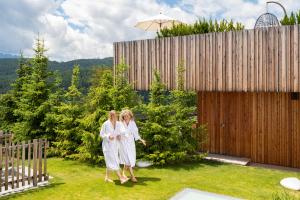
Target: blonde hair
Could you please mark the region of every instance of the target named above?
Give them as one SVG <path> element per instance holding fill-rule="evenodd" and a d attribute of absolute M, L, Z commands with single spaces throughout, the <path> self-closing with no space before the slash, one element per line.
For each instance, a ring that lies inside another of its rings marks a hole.
<path fill-rule="evenodd" d="M 115 110 L 111 110 L 108 114 L 108 118 L 111 120 L 114 115 L 117 116 L 117 112 Z"/>
<path fill-rule="evenodd" d="M 133 115 L 132 111 L 129 110 L 129 109 L 125 109 L 121 111 L 120 116 L 120 121 L 124 121 L 124 117 L 127 115 L 131 117 L 129 118 L 133 119 L 134 116 Z"/>

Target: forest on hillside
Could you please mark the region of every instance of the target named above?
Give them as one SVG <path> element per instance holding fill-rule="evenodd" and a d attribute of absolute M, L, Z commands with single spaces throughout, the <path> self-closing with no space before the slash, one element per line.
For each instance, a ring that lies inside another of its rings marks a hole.
<path fill-rule="evenodd" d="M 70 84 L 73 65 L 79 65 L 81 70 L 79 82 L 80 87 L 84 89 L 84 93 L 90 85 L 89 78 L 87 78 L 91 76 L 93 69 L 98 68 L 104 68 L 111 69 L 113 64 L 113 58 L 111 57 L 100 59 L 81 59 L 64 62 L 49 61 L 49 69 L 53 71 L 57 71 L 60 75 L 65 78 L 62 79 L 62 87 L 67 88 Z M 19 58 L 0 58 L 0 94 L 6 93 L 10 89 L 13 82 L 17 77 L 16 71 L 19 65 Z"/>

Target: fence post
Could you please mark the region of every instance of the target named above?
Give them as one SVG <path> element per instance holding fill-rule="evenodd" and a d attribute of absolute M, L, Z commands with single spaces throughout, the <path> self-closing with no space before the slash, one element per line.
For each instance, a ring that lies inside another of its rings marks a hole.
<path fill-rule="evenodd" d="M 20 162 L 19 164 L 20 154 L 20 144 L 21 143 L 17 142 L 17 159 L 16 157 L 17 161 L 16 165 L 18 166 L 16 166 L 17 172 L 16 177 L 17 175 L 17 182 L 16 187 L 19 188 L 19 180 L 20 182 L 19 174 L 20 176 L 19 171 L 19 166 Z"/>
<path fill-rule="evenodd" d="M 14 176 L 15 176 L 14 171 L 14 164 L 15 150 L 15 145 L 14 143 L 10 143 L 12 144 L 11 151 L 11 174 L 12 178 L 11 181 L 11 186 L 13 190 L 14 188 L 14 181 L 15 183 Z"/>
<path fill-rule="evenodd" d="M 8 153 L 9 155 L 8 150 L 9 152 L 8 147 L 8 143 L 5 143 L 5 190 L 8 190 Z"/>
<path fill-rule="evenodd" d="M 28 180 L 27 178 L 28 182 L 29 186 L 31 182 L 31 177 L 32 179 L 31 174 L 31 140 L 29 140 L 28 143 Z"/>
<path fill-rule="evenodd" d="M 44 181 L 47 181 L 48 180 L 47 169 L 47 149 L 48 145 L 47 141 L 48 143 L 47 139 L 45 139 L 44 144 Z"/>
<path fill-rule="evenodd" d="M 26 146 L 25 145 L 25 141 L 22 141 L 22 186 L 25 186 L 25 175 L 24 177 L 25 173 L 25 150 Z"/>
<path fill-rule="evenodd" d="M 34 139 L 33 142 L 33 185 L 36 186 L 37 186 L 37 154 L 38 146 L 37 139 Z"/>
<path fill-rule="evenodd" d="M 43 177 L 42 172 L 42 168 L 43 170 L 42 165 L 42 148 L 43 140 L 41 139 L 39 139 L 38 152 L 39 167 L 38 176 L 39 174 L 38 179 L 39 180 L 37 181 L 42 182 L 42 175 Z"/>

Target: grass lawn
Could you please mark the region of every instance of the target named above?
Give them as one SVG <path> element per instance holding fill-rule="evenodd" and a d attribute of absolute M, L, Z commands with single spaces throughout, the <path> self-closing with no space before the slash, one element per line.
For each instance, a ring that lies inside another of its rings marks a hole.
<path fill-rule="evenodd" d="M 105 183 L 103 180 L 105 169 L 95 166 L 90 166 L 86 164 L 75 161 L 67 161 L 57 158 L 51 158 L 48 163 L 49 173 L 54 177 L 51 181 L 51 185 L 37 190 L 27 191 L 27 192 L 4 198 L 6 199 L 47 200 L 67 200 L 80 199 L 84 200 L 103 199 L 154 199 L 168 199 L 176 193 L 184 188 L 188 187 L 231 196 L 249 199 L 271 199 L 276 192 L 282 192 L 283 190 L 279 184 L 280 180 L 285 177 L 294 176 L 300 177 L 300 173 L 282 171 L 259 168 L 238 166 L 213 162 L 205 162 L 197 164 L 188 164 L 169 167 L 140 169 L 136 171 L 139 183 L 133 185 L 130 181 L 124 185 L 120 185 L 118 180 L 113 183 Z M 292 195 L 300 197 L 300 192 L 288 192 Z"/>

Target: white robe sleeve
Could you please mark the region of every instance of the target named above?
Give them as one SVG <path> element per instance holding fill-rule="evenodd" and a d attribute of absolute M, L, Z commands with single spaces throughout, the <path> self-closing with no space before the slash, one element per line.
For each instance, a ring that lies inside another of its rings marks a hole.
<path fill-rule="evenodd" d="M 137 126 L 135 122 L 135 121 L 132 120 L 131 123 L 131 128 L 130 126 L 131 130 L 131 131 L 133 134 L 135 141 L 142 139 L 141 138 L 139 134 Z"/>
<path fill-rule="evenodd" d="M 110 134 L 108 133 L 107 133 L 106 129 L 107 131 L 106 124 L 107 123 L 104 123 L 101 128 L 100 132 L 100 136 L 103 140 L 107 140 L 108 139 Z"/>

